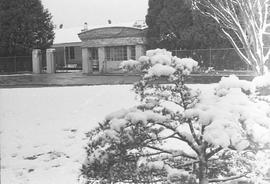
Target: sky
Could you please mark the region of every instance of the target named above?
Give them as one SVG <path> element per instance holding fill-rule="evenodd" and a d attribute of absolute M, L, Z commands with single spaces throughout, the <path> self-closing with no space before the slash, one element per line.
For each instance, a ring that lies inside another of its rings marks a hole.
<path fill-rule="evenodd" d="M 130 22 L 134 22 L 137 20 L 144 20 L 147 13 L 148 4 L 148 0 L 41 0 L 45 8 L 47 8 L 53 17 L 53 23 L 57 25 L 63 24 L 65 29 L 66 28 L 83 26 L 84 22 L 86 22 L 90 25 L 102 25 L 107 24 L 108 20 L 111 20 L 113 24 L 125 23 Z"/>

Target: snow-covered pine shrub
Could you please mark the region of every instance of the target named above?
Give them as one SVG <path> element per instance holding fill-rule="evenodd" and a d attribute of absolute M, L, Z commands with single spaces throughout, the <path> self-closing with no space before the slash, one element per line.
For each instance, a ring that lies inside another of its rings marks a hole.
<path fill-rule="evenodd" d="M 270 136 L 270 105 L 256 98 L 254 83 L 240 80 L 235 76 L 224 78 L 216 86 L 215 90 L 202 93 L 198 90 L 188 87 L 185 83 L 185 79 L 197 65 L 197 62 L 189 58 L 177 58 L 164 49 L 148 50 L 146 55 L 139 59 L 140 68 L 144 68 L 145 73 L 141 80 L 134 85 L 134 90 L 140 98 L 141 104 L 133 108 L 118 111 L 107 116 L 97 129 L 89 132 L 89 142 L 87 148 L 87 157 L 82 169 L 82 175 L 88 179 L 95 179 L 110 182 L 126 182 L 145 183 L 149 182 L 174 183 L 195 183 L 206 184 L 210 182 L 217 182 L 243 178 L 257 182 L 264 183 L 260 180 L 270 164 L 269 159 L 265 159 L 263 165 L 259 165 L 257 159 L 270 153 L 264 150 L 269 148 Z M 169 83 L 161 84 L 155 81 L 161 77 L 166 78 Z"/>

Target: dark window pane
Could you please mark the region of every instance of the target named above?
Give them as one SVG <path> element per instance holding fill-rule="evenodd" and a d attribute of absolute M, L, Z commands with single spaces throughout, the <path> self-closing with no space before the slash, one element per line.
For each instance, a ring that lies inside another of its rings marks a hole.
<path fill-rule="evenodd" d="M 75 59 L 75 48 L 73 47 L 69 47 L 70 51 L 70 59 Z"/>
<path fill-rule="evenodd" d="M 131 54 L 131 59 L 135 60 L 136 59 L 136 55 L 135 46 L 130 46 Z"/>

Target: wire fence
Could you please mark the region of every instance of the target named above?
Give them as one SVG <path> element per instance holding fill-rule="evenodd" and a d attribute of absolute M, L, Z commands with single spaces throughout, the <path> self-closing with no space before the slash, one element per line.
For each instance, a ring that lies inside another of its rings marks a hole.
<path fill-rule="evenodd" d="M 212 68 L 215 70 L 251 70 L 251 66 L 247 65 L 239 56 L 233 48 L 223 48 L 221 49 L 206 49 L 184 50 L 172 50 L 172 54 L 178 57 L 183 58 L 187 57 L 192 58 L 198 62 L 201 70 L 204 71 L 210 69 L 208 68 Z M 13 73 L 29 71 L 30 73 L 32 70 L 32 56 L 13 56 L 9 57 L 0 57 L 0 73 Z M 42 60 L 42 65 L 46 67 L 45 59 L 45 55 Z M 270 59 L 269 58 L 266 64 L 270 69 Z M 270 48 L 270 47 L 265 47 L 265 54 Z"/>
<path fill-rule="evenodd" d="M 211 67 L 216 70 L 251 70 L 251 66 L 248 65 L 244 62 L 233 48 L 224 48 L 220 49 L 206 49 L 186 50 L 173 50 L 172 53 L 175 56 L 182 58 L 189 57 L 187 58 L 192 58 L 198 62 L 201 69 L 207 69 Z M 265 47 L 263 52 L 267 52 L 270 48 L 270 47 Z M 270 62 L 268 58 L 268 62 L 267 64 L 270 68 Z M 240 50 L 244 51 L 243 49 Z"/>
<path fill-rule="evenodd" d="M 0 73 L 14 73 L 19 72 L 32 71 L 32 56 L 12 56 L 10 57 L 0 57 Z"/>

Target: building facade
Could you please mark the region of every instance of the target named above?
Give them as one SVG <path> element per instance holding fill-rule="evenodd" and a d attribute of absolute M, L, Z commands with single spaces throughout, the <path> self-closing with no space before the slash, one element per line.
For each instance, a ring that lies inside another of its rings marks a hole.
<path fill-rule="evenodd" d="M 120 63 L 125 60 L 134 59 L 132 60 L 138 59 L 141 55 L 145 54 L 146 36 L 146 29 L 132 27 L 132 25 L 107 25 L 103 26 L 96 26 L 89 30 L 86 26 L 83 30 L 80 28 L 72 28 L 55 30 L 55 39 L 52 48 L 56 49 L 56 68 L 61 70 L 61 68 L 67 69 L 72 68 L 82 69 L 82 73 L 119 73 L 123 72 L 119 68 Z"/>
<path fill-rule="evenodd" d="M 122 71 L 119 68 L 120 63 L 125 60 L 136 59 L 145 54 L 146 36 L 146 30 L 130 27 L 104 27 L 102 28 L 98 28 L 85 31 L 78 34 L 82 42 L 81 49 L 82 47 L 82 63 L 83 73 L 118 73 Z"/>
<path fill-rule="evenodd" d="M 57 67 L 61 68 L 64 67 L 76 67 L 81 68 L 82 66 L 82 53 L 81 42 L 77 43 L 67 44 L 54 45 L 54 47 L 53 47 L 56 51 L 56 63 Z"/>
<path fill-rule="evenodd" d="M 81 27 L 76 27 L 78 28 L 73 28 L 61 29 L 55 30 L 55 36 L 54 43 L 52 47 L 56 50 L 56 68 L 72 67 L 76 67 L 81 68 L 82 66 L 82 52 L 81 45 L 82 43 L 77 34 L 81 32 Z"/>

